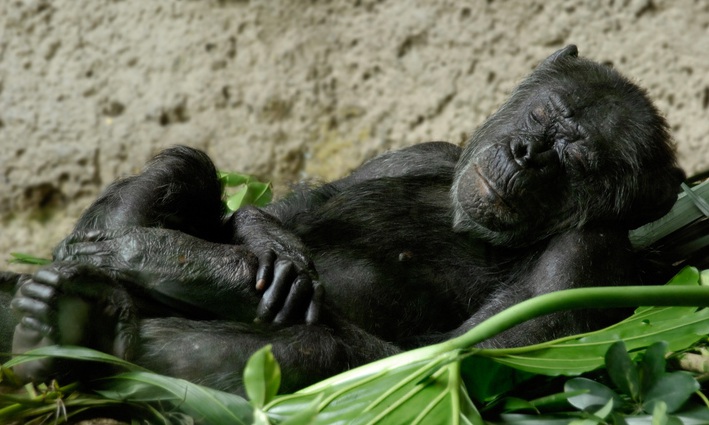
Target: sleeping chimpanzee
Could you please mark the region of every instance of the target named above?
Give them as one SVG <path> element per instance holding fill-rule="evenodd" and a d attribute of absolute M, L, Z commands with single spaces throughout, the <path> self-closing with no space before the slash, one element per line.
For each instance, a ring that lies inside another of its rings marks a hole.
<path fill-rule="evenodd" d="M 474 133 L 464 150 L 447 143 L 426 143 L 377 156 L 343 179 L 315 188 L 302 188 L 266 208 L 246 207 L 225 218 L 217 172 L 207 155 L 183 146 L 161 152 L 139 175 L 113 183 L 81 218 L 72 234 L 56 248 L 54 263 L 29 276 L 14 276 L 20 286 L 11 306 L 22 317 L 14 332 L 13 353 L 49 344 L 83 344 L 130 360 L 158 372 L 237 392 L 244 363 L 253 352 L 269 342 L 284 371 L 283 391 L 291 391 L 335 373 L 403 350 L 460 335 L 491 315 L 530 297 L 556 290 L 597 285 L 638 284 L 637 257 L 628 243 L 628 230 L 663 216 L 674 204 L 683 173 L 677 167 L 666 124 L 642 90 L 608 67 L 577 57 L 576 46 L 568 46 L 549 57 L 518 87 L 509 100 Z M 534 319 L 483 343 L 487 346 L 516 346 L 603 326 L 603 313 L 579 310 Z M 43 379 L 63 369 L 47 359 L 18 366 L 16 372 L 25 379 Z"/>

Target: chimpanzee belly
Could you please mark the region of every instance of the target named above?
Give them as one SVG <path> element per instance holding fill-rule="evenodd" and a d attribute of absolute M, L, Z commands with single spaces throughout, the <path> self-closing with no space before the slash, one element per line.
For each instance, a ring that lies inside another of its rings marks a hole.
<path fill-rule="evenodd" d="M 359 183 L 329 199 L 325 204 L 294 221 L 292 228 L 310 250 L 329 306 L 334 306 L 345 319 L 388 341 L 399 341 L 415 335 L 448 331 L 458 326 L 477 309 L 490 288 L 483 284 L 471 284 L 480 275 L 479 270 L 487 267 L 485 259 L 486 245 L 467 234 L 454 233 L 446 186 L 450 184 L 447 177 L 425 177 L 380 179 Z"/>

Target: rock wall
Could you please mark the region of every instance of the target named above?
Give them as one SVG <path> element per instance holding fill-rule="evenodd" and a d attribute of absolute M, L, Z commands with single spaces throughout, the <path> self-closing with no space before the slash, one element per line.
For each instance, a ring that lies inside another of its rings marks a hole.
<path fill-rule="evenodd" d="M 0 260 L 3 264 L 12 250 L 46 256 L 100 189 L 114 179 L 137 171 L 145 161 L 165 146 L 186 144 L 205 149 L 222 169 L 252 173 L 275 182 L 281 192 L 288 182 L 303 178 L 336 178 L 378 152 L 430 140 L 446 140 L 459 143 L 502 102 L 515 84 L 549 53 L 568 43 L 578 44 L 581 55 L 608 62 L 647 88 L 671 124 L 682 166 L 690 173 L 709 168 L 709 2 L 684 0 L 467 1 L 451 0 L 403 1 L 388 0 L 181 1 L 5 0 L 0 5 Z"/>

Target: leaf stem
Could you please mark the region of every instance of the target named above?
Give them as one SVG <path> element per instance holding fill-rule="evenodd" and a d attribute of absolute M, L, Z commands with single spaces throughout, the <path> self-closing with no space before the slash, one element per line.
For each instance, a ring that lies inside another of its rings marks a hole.
<path fill-rule="evenodd" d="M 671 286 L 626 286 L 622 287 L 603 287 L 570 289 L 546 294 L 525 301 L 509 308 L 484 321 L 466 333 L 449 341 L 452 346 L 461 349 L 472 348 L 477 344 L 510 328 L 533 318 L 564 310 L 588 308 L 610 308 L 648 306 L 690 306 L 705 307 L 709 306 L 709 287 Z"/>

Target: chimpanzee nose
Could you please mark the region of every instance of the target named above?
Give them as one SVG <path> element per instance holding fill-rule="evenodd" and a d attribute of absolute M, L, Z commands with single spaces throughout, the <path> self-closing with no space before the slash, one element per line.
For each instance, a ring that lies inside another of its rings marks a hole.
<path fill-rule="evenodd" d="M 518 164 L 524 168 L 528 167 L 531 157 L 531 153 L 527 142 L 523 140 L 517 139 L 512 142 L 511 147 L 511 151 L 514 159 Z"/>
<path fill-rule="evenodd" d="M 513 159 L 523 168 L 533 168 L 542 169 L 554 164 L 558 159 L 556 152 L 544 141 L 532 140 L 521 138 L 512 141 L 510 147 Z"/>

